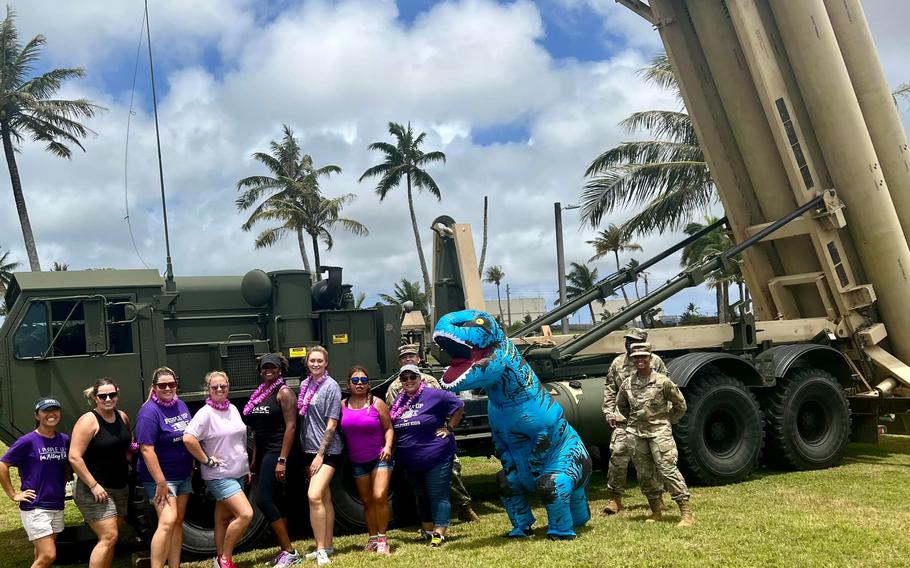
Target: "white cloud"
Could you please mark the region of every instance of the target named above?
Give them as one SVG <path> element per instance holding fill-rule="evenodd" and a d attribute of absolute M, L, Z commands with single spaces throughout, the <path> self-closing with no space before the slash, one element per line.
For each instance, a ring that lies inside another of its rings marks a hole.
<path fill-rule="evenodd" d="M 660 40 L 650 26 L 611 1 L 592 2 L 610 36 L 627 42 L 609 60 L 592 63 L 553 60 L 542 46 L 543 23 L 537 7 L 527 0 L 504 5 L 487 0 L 447 1 L 418 16 L 409 27 L 398 20 L 394 3 L 359 0 L 303 3 L 266 18 L 252 1 L 152 3 L 152 31 L 156 49 L 173 70 L 158 77 L 166 92 L 159 106 L 173 255 L 177 274 L 240 274 L 251 268 L 275 269 L 301 266 L 295 238 L 256 252 L 250 235 L 239 230 L 245 217 L 234 209 L 236 180 L 262 171 L 249 156 L 280 136 L 281 123 L 290 124 L 318 165 L 338 164 L 345 172 L 322 183 L 327 195 L 354 192 L 360 197 L 344 213 L 370 227 L 370 238 L 357 238 L 337 231 L 335 250 L 323 253 L 324 263 L 344 265 L 346 280 L 373 298 L 401 277 L 420 278 L 403 187 L 395 189 L 381 204 L 370 182 L 356 182 L 361 173 L 380 158 L 366 149 L 370 142 L 387 139 L 388 121 L 409 122 L 428 135 L 424 149 L 446 151 L 448 163 L 429 167 L 442 190 L 443 201 L 415 192 L 425 251 L 430 259 L 429 223 L 441 213 L 473 224 L 479 246 L 483 195 L 490 196 L 490 241 L 486 264 L 502 264 L 511 287 L 519 294 L 555 296 L 556 284 L 553 202 L 572 203 L 578 199 L 584 168 L 598 153 L 627 137 L 616 124 L 633 110 L 676 107 L 674 98 L 643 85 L 633 72 L 647 62 Z M 43 265 L 66 261 L 73 267 L 140 267 L 124 222 L 124 152 L 128 97 L 100 86 L 129 83 L 141 12 L 141 2 L 52 3 L 32 1 L 15 3 L 23 36 L 40 32 L 48 36 L 48 62 L 121 74 L 67 85 L 65 96 L 88 96 L 110 109 L 90 123 L 97 133 L 71 161 L 55 159 L 33 144 L 26 144 L 18 159 Z M 153 122 L 148 111 L 149 93 L 136 93 L 142 103 L 133 119 L 128 164 L 130 212 L 139 250 L 147 263 L 162 269 L 164 257 Z M 472 131 L 515 122 L 526 124 L 532 141 L 480 147 L 471 141 Z M 576 210 L 564 213 L 567 261 L 588 260 L 592 230 L 578 228 Z M 889 24 L 883 37 L 876 37 L 890 76 L 910 75 L 899 34 Z M 6 189 L 7 206 L 0 208 L 0 244 L 25 260 L 16 214 Z M 656 253 L 675 236 L 644 238 L 641 259 Z M 652 270 L 652 288 L 678 271 L 672 261 Z M 213 73 L 207 50 L 216 50 L 221 64 Z M 708 292 L 699 292 L 698 302 L 711 306 Z M 876 35 L 881 17 L 869 10 Z M 602 276 L 611 272 L 609 261 L 598 264 Z"/>

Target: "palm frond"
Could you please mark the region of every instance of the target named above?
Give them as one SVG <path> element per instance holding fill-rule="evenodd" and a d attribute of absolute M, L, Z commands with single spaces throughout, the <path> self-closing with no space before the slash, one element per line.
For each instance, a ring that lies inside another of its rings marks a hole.
<path fill-rule="evenodd" d="M 598 156 L 589 166 L 585 174 L 588 178 L 617 167 L 628 164 L 664 162 L 697 162 L 704 163 L 704 156 L 699 146 L 680 142 L 660 140 L 646 140 L 642 141 L 623 142 L 618 146 L 608 150 Z"/>
<path fill-rule="evenodd" d="M 696 133 L 690 117 L 685 112 L 662 110 L 648 110 L 634 113 L 619 123 L 627 132 L 632 133 L 639 131 L 647 131 L 659 138 L 697 146 L 698 142 Z"/>
<path fill-rule="evenodd" d="M 718 200 L 713 185 L 679 186 L 652 200 L 642 211 L 625 222 L 621 227 L 625 235 L 643 235 L 654 232 L 662 232 L 670 230 L 680 230 L 698 214 L 706 214 Z"/>

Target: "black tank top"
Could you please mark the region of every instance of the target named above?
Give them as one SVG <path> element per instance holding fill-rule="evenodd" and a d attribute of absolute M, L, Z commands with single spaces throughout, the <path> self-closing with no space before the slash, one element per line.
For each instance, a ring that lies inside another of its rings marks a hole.
<path fill-rule="evenodd" d="M 126 454 L 131 443 L 131 435 L 119 412 L 115 410 L 113 423 L 108 423 L 94 409 L 92 413 L 95 417 L 99 425 L 99 429 L 95 436 L 90 440 L 83 456 L 84 461 L 89 471 L 98 483 L 106 488 L 119 489 L 127 487 L 129 474 Z"/>
<path fill-rule="evenodd" d="M 249 414 L 243 417 L 247 425 L 252 429 L 256 445 L 257 460 L 261 458 L 264 454 L 270 452 L 280 452 L 282 447 L 285 425 L 282 409 L 278 399 L 279 387 L 268 398 L 253 408 Z"/>

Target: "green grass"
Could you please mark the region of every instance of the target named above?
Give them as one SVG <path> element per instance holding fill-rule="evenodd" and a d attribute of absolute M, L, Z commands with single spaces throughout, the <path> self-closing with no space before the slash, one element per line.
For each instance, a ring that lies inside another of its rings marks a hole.
<path fill-rule="evenodd" d="M 910 484 L 910 437 L 885 436 L 879 446 L 851 444 L 843 466 L 823 471 L 801 472 L 759 471 L 747 482 L 731 486 L 692 488 L 692 502 L 697 525 L 689 530 L 674 527 L 679 514 L 673 509 L 662 524 L 645 524 L 646 502 L 637 489 L 626 496 L 627 510 L 614 518 L 599 515 L 606 501 L 605 474 L 597 472 L 590 486 L 591 507 L 594 517 L 573 542 L 548 542 L 544 535 L 545 514 L 541 508 L 534 508 L 539 521 L 534 540 L 514 541 L 502 538 L 510 524 L 498 500 L 493 477 L 499 466 L 495 460 L 464 459 L 465 483 L 473 494 L 480 522 L 453 525 L 448 545 L 437 550 L 412 542 L 413 530 L 389 532 L 394 555 L 389 560 L 361 551 L 366 535 L 346 535 L 336 538 L 335 567 L 388 566 L 403 567 L 538 566 L 559 565 L 586 566 L 898 566 L 910 558 L 908 488 Z M 21 529 L 15 505 L 5 499 L 0 506 L 0 567 L 28 566 L 32 552 Z M 236 555 L 239 566 L 254 566 L 268 559 L 275 549 L 265 548 Z M 209 568 L 211 559 L 183 563 L 186 568 Z M 312 541 L 299 540 L 294 543 L 303 551 L 311 549 Z M 128 558 L 120 558 L 114 566 L 128 567 Z M 69 522 L 78 522 L 78 511 L 68 515 Z"/>

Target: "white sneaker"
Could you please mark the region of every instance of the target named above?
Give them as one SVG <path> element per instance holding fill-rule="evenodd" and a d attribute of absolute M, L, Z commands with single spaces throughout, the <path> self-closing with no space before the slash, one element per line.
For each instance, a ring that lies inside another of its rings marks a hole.
<path fill-rule="evenodd" d="M 317 560 L 319 550 L 313 550 L 315 551 L 305 554 L 304 558 L 307 560 Z M 327 556 L 334 556 L 334 547 L 329 547 L 324 549 L 323 549 Z"/>
<path fill-rule="evenodd" d="M 324 550 L 316 550 L 316 561 L 317 565 L 327 565 L 331 563 L 331 561 L 328 556 L 327 552 L 323 549 Z"/>
<path fill-rule="evenodd" d="M 280 557 L 275 565 L 275 568 L 285 568 L 296 565 L 300 564 L 302 561 L 301 557 L 295 549 L 293 552 L 284 551 Z"/>

